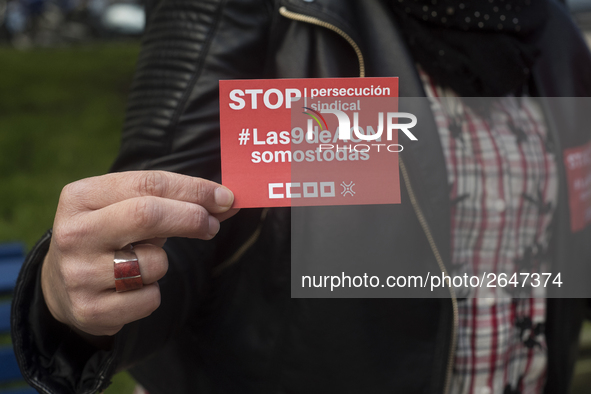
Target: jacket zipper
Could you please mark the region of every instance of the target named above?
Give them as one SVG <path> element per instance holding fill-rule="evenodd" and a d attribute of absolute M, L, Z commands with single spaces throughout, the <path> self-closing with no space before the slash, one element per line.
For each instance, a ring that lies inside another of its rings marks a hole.
<path fill-rule="evenodd" d="M 441 256 L 436 245 L 429 226 L 415 196 L 414 191 L 411 185 L 409 176 L 402 158 L 399 155 L 399 161 L 400 169 L 411 203 L 423 230 L 426 235 L 431 248 L 440 269 L 446 276 L 449 276 Z M 454 290 L 450 283 L 448 287 L 451 296 L 453 315 L 452 335 L 448 358 L 444 393 L 448 394 L 450 389 L 454 361 L 454 357 L 457 339 L 458 319 L 459 321 L 457 298 Z"/>
<path fill-rule="evenodd" d="M 400 170 L 414 210 L 423 230 L 427 237 L 430 246 L 440 269 L 448 277 L 448 273 L 433 237 L 429 226 L 415 196 L 414 191 L 411 185 L 407 170 L 401 157 L 399 155 Z M 345 39 L 354 49 L 359 61 L 360 77 L 365 77 L 365 65 L 363 56 L 359 47 L 353 39 L 341 29 L 329 23 L 314 17 L 289 11 L 284 5 L 279 10 L 280 14 L 286 18 L 324 27 L 335 32 Z M 458 319 L 458 309 L 457 298 L 454 290 L 450 283 L 449 289 L 452 302 L 453 317 L 451 342 L 448 356 L 444 394 L 448 394 L 450 389 L 454 361 L 454 357 L 457 339 Z"/>
<path fill-rule="evenodd" d="M 365 77 L 365 68 L 364 59 L 360 49 L 356 42 L 347 34 L 341 29 L 331 24 L 314 17 L 289 11 L 284 5 L 279 10 L 280 14 L 286 18 L 311 24 L 320 26 L 326 28 L 335 32 L 345 39 L 353 48 L 357 56 L 359 64 L 359 73 L 360 77 Z"/>
<path fill-rule="evenodd" d="M 263 224 L 270 208 L 264 208 L 261 213 L 260 220 L 259 224 L 255 230 L 251 235 L 236 251 L 231 257 L 227 259 L 217 266 L 213 268 L 211 275 L 214 277 L 220 276 L 225 269 L 234 264 L 251 248 L 258 239 L 262 230 Z"/>

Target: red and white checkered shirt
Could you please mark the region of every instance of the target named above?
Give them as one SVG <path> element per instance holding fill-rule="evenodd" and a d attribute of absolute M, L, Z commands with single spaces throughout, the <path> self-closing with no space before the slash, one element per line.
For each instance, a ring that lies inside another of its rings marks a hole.
<path fill-rule="evenodd" d="M 542 114 L 534 99 L 529 97 L 508 97 L 491 100 L 484 111 L 472 109 L 480 99 L 460 99 L 451 92 L 437 87 L 423 73 L 422 78 L 432 105 L 446 160 L 451 206 L 452 267 L 447 268 L 452 272 L 511 274 L 530 271 L 545 266 L 550 224 L 557 198 L 557 175 L 554 157 Z M 546 360 L 546 345 L 544 331 L 546 305 L 543 287 L 536 288 L 535 298 L 511 298 L 503 288 L 466 289 L 458 302 L 459 324 L 451 393 L 456 394 L 526 394 L 541 393 L 545 382 Z"/>

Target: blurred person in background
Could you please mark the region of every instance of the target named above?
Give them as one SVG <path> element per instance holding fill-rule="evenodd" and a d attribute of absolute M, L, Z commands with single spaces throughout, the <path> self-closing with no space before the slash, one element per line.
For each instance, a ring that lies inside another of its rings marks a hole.
<path fill-rule="evenodd" d="M 568 225 L 568 201 L 562 157 L 564 150 L 586 145 L 591 139 L 589 131 L 570 134 L 553 128 L 535 97 L 591 97 L 591 55 L 562 5 L 552 0 L 475 0 L 468 2 L 445 0 L 284 0 L 179 2 L 163 0 L 149 3 L 144 41 L 130 98 L 120 153 L 109 175 L 77 181 L 63 189 L 53 227 L 30 253 L 19 278 L 13 304 L 13 340 L 23 374 L 29 383 L 44 393 L 90 393 L 103 390 L 115 372 L 126 368 L 151 393 L 384 393 L 568 393 L 582 319 L 588 308 L 584 299 L 485 299 L 476 297 L 435 299 L 290 299 L 290 208 L 232 210 L 233 194 L 220 183 L 218 83 L 219 79 L 399 76 L 401 97 L 430 97 L 434 118 L 419 120 L 433 126 L 434 135 L 423 137 L 422 149 L 404 155 L 403 205 L 360 207 L 370 214 L 391 209 L 401 221 L 375 223 L 403 234 L 397 258 L 437 267 L 440 258 L 448 268 L 477 262 L 497 267 L 535 260 L 589 262 L 590 226 L 573 232 Z M 141 271 L 140 284 L 115 292 L 114 256 L 136 257 Z M 460 97 L 495 97 L 485 113 L 463 106 Z M 508 227 L 488 219 L 493 209 Z M 483 199 L 487 195 L 501 196 L 492 207 Z M 492 252 L 481 245 L 495 245 Z"/>

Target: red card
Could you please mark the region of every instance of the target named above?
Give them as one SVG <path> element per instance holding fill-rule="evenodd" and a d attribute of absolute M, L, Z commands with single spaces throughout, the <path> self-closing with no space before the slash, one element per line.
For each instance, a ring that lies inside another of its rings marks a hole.
<path fill-rule="evenodd" d="M 564 160 L 567 178 L 569 197 L 569 203 L 571 218 L 571 231 L 576 232 L 581 230 L 586 227 L 591 220 L 591 142 L 584 145 L 564 150 Z"/>
<path fill-rule="evenodd" d="M 337 78 L 323 79 L 220 80 L 220 103 L 222 183 L 235 193 L 234 208 L 293 206 L 379 204 L 400 203 L 398 154 L 403 148 L 398 142 L 398 129 L 406 132 L 416 123 L 411 114 L 398 113 L 398 78 Z"/>

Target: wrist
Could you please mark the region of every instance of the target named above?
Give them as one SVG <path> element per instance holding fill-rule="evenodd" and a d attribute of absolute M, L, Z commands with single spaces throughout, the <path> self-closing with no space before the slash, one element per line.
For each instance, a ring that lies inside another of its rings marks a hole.
<path fill-rule="evenodd" d="M 51 281 L 52 274 L 50 269 L 50 265 L 49 258 L 50 260 L 51 249 L 45 256 L 42 264 L 41 271 L 41 288 L 44 300 L 48 309 L 53 317 L 55 319 L 59 322 L 66 325 L 71 326 L 68 322 L 59 311 L 58 304 L 57 296 L 55 292 L 55 286 L 52 286 L 52 279 Z"/>

